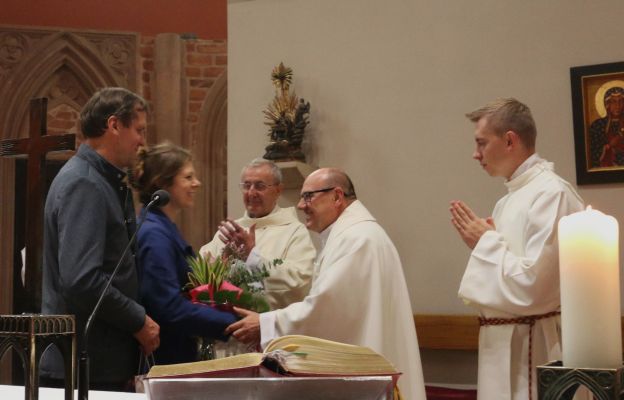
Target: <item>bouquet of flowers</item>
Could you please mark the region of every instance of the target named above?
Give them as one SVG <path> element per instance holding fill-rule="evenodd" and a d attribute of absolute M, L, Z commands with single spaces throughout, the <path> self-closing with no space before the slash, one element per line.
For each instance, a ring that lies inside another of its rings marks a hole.
<path fill-rule="evenodd" d="M 263 279 L 269 276 L 269 268 L 282 264 L 282 260 L 276 259 L 271 262 L 256 269 L 249 270 L 243 261 L 232 254 L 214 258 L 209 253 L 206 259 L 200 255 L 188 259 L 191 270 L 188 274 L 189 281 L 183 289 L 187 292 L 191 300 L 196 303 L 203 303 L 227 311 L 233 312 L 234 306 L 261 313 L 269 310 L 269 306 L 264 295 Z"/>

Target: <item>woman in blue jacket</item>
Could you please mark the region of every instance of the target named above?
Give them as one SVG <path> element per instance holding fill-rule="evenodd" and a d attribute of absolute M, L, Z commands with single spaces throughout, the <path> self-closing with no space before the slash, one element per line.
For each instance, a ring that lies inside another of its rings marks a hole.
<path fill-rule="evenodd" d="M 194 304 L 182 294 L 181 289 L 188 281 L 189 268 L 187 258 L 195 255 L 191 247 L 182 237 L 173 221 L 182 210 L 193 207 L 195 194 L 201 183 L 197 178 L 189 151 L 168 142 L 163 143 L 140 151 L 137 164 L 132 175 L 133 186 L 138 190 L 141 202 L 145 205 L 149 202 L 154 191 L 161 189 L 168 191 L 170 195 L 170 202 L 161 208 L 152 208 L 147 215 L 146 219 L 137 236 L 137 259 L 140 281 L 140 298 L 147 312 L 160 326 L 160 346 L 155 353 L 156 364 L 167 364 L 196 361 L 198 355 L 196 337 L 210 337 L 222 340 L 228 339 L 223 333 L 227 326 L 236 321 L 236 317 L 232 313 L 225 312 L 200 304 Z"/>

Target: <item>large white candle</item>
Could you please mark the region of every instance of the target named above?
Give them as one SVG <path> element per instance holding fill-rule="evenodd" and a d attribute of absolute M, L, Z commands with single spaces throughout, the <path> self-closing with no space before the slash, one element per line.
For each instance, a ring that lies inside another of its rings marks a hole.
<path fill-rule="evenodd" d="M 585 211 L 575 213 L 561 219 L 558 226 L 561 292 L 562 348 L 563 366 L 573 368 L 619 368 L 622 363 L 622 348 L 619 271 L 618 226 L 617 220 L 587 206 Z"/>

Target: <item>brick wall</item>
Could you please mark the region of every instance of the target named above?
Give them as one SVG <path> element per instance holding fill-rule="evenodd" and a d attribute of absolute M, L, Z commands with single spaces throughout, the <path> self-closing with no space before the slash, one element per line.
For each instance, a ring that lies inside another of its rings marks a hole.
<path fill-rule="evenodd" d="M 82 143 L 82 135 L 80 134 L 79 119 L 80 111 L 73 108 L 67 104 L 60 104 L 56 106 L 48 109 L 47 116 L 47 133 L 50 135 L 72 133 L 76 134 L 76 149 Z M 69 155 L 69 152 L 64 154 Z"/>
<path fill-rule="evenodd" d="M 203 103 L 217 78 L 222 74 L 226 72 L 227 60 L 227 45 L 225 40 L 208 40 L 194 39 L 186 41 L 185 51 L 186 51 L 184 68 L 186 79 L 186 93 L 188 93 L 188 108 L 185 113 L 187 126 L 190 131 L 191 137 L 196 137 L 197 129 L 200 113 Z"/>
<path fill-rule="evenodd" d="M 200 113 L 203 103 L 213 84 L 220 75 L 226 72 L 227 62 L 227 44 L 225 40 L 213 40 L 194 39 L 185 41 L 183 62 L 186 88 L 182 92 L 188 94 L 187 102 L 188 106 L 187 110 L 183 110 L 187 127 L 190 131 L 191 136 L 195 137 Z M 149 105 L 153 108 L 152 90 L 154 82 L 154 36 L 142 36 L 140 40 L 139 55 L 140 59 L 138 75 L 141 76 L 138 92 L 146 99 Z M 67 105 L 60 105 L 48 111 L 48 133 L 53 134 L 58 134 L 70 132 L 79 133 L 78 125 L 79 111 L 73 109 Z"/>
<path fill-rule="evenodd" d="M 78 126 L 79 112 L 73 108 L 66 104 L 61 104 L 48 110 L 47 121 L 47 128 L 48 134 L 52 134 L 77 133 L 79 130 Z"/>

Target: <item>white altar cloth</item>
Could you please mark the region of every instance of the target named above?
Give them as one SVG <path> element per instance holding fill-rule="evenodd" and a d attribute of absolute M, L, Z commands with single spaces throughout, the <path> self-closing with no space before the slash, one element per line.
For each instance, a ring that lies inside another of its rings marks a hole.
<path fill-rule="evenodd" d="M 146 400 L 148 397 L 144 394 L 100 391 L 90 390 L 89 393 L 89 400 Z M 4 385 L 0 385 L 0 399 L 7 400 L 20 400 L 25 398 L 25 390 L 23 386 Z M 45 387 L 39 387 L 39 400 L 64 400 L 64 389 L 49 388 Z M 76 391 L 74 399 L 78 399 L 77 391 Z"/>

